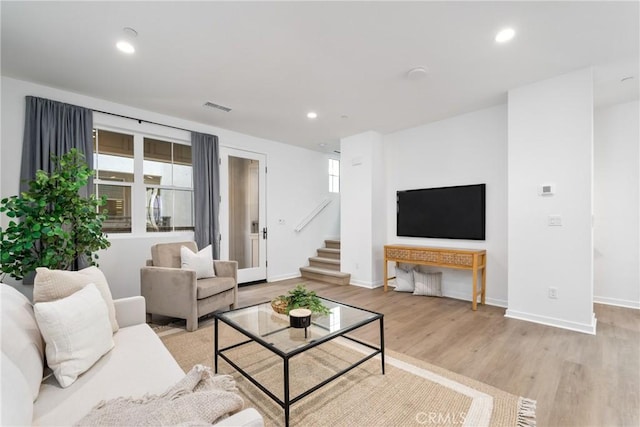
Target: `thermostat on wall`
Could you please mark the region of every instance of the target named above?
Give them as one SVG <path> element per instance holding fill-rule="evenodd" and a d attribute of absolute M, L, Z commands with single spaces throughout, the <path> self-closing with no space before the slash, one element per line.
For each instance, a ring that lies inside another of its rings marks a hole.
<path fill-rule="evenodd" d="M 546 183 L 539 186 L 539 195 L 544 196 L 554 195 L 556 191 L 556 185 L 552 183 Z"/>

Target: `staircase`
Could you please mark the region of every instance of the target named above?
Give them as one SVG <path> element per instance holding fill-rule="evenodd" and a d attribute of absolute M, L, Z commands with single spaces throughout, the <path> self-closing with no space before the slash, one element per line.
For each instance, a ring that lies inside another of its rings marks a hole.
<path fill-rule="evenodd" d="M 348 285 L 350 281 L 350 274 L 346 273 L 340 272 L 340 240 L 325 240 L 325 247 L 317 249 L 317 256 L 309 257 L 309 266 L 300 268 L 301 276 L 305 278 L 340 285 Z"/>

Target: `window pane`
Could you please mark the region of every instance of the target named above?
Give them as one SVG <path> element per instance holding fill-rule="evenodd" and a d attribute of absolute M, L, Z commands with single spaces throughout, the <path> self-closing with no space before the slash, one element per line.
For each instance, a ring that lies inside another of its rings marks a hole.
<path fill-rule="evenodd" d="M 172 143 L 148 138 L 144 138 L 144 163 L 143 167 L 144 179 L 144 184 L 167 185 L 173 185 L 172 178 Z"/>
<path fill-rule="evenodd" d="M 97 172 L 96 177 L 103 180 L 125 182 L 133 182 L 134 178 L 133 145 L 133 135 L 124 134 L 98 129 L 94 129 L 93 135 L 94 155 L 94 167 Z"/>
<path fill-rule="evenodd" d="M 187 187 L 191 188 L 193 186 L 192 181 L 192 169 L 191 146 L 179 144 L 173 144 L 174 163 L 173 168 L 173 185 L 179 187 Z"/>
<path fill-rule="evenodd" d="M 101 212 L 106 212 L 107 218 L 103 223 L 103 231 L 106 233 L 131 233 L 131 187 L 127 186 L 97 184 L 96 187 L 96 193 L 98 197 L 107 196 L 107 204 L 101 208 Z"/>
<path fill-rule="evenodd" d="M 148 232 L 161 232 L 177 230 L 193 230 L 193 191 L 187 191 L 151 188 L 147 188 L 146 193 L 146 227 Z"/>
<path fill-rule="evenodd" d="M 174 149 L 174 160 L 173 160 L 175 164 L 187 165 L 191 165 L 192 163 L 191 150 L 191 146 L 187 145 L 179 144 L 174 144 L 173 151 Z"/>
<path fill-rule="evenodd" d="M 178 231 L 183 230 L 194 230 L 193 207 L 193 191 L 174 190 L 174 220 L 173 222 L 174 230 Z"/>
<path fill-rule="evenodd" d="M 187 187 L 192 188 L 193 185 L 192 180 L 192 166 L 181 165 L 175 164 L 174 169 L 173 179 L 174 179 L 173 185 L 177 187 Z"/>
<path fill-rule="evenodd" d="M 172 143 L 167 141 L 163 141 L 149 138 L 144 138 L 144 156 L 145 160 L 153 160 L 161 162 L 171 163 L 172 159 L 172 154 L 171 150 Z"/>
<path fill-rule="evenodd" d="M 339 177 L 334 176 L 330 176 L 330 178 L 329 176 L 330 182 L 329 187 L 330 185 L 329 191 L 331 192 L 338 193 L 339 191 Z"/>
<path fill-rule="evenodd" d="M 329 159 L 329 191 L 337 193 L 339 192 L 339 168 L 340 164 L 339 160 Z"/>
<path fill-rule="evenodd" d="M 339 161 L 334 159 L 329 159 L 329 174 L 332 175 L 339 176 Z"/>

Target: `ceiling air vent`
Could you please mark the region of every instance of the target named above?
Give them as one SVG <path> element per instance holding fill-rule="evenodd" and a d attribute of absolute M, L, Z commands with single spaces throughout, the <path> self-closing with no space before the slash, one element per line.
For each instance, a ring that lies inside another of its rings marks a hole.
<path fill-rule="evenodd" d="M 221 110 L 225 112 L 230 112 L 231 110 L 231 108 L 227 107 L 211 102 L 205 102 L 203 105 L 204 107 L 213 108 Z"/>

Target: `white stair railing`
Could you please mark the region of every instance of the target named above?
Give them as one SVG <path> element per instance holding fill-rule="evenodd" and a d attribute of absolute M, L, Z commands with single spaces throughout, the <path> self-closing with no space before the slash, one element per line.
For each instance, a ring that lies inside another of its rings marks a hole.
<path fill-rule="evenodd" d="M 330 204 L 332 200 L 330 198 L 326 198 L 317 206 L 302 220 L 294 230 L 297 232 L 299 232 L 311 222 L 326 206 Z"/>

